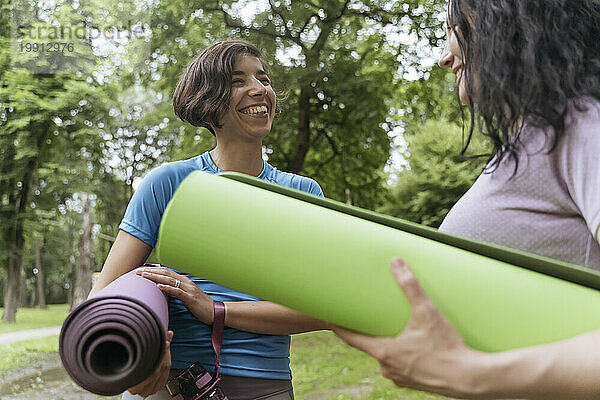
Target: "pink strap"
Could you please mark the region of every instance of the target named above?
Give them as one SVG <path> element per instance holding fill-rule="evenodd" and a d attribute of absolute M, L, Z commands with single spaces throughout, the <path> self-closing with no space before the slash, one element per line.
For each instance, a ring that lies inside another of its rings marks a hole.
<path fill-rule="evenodd" d="M 224 302 L 214 301 L 214 319 L 212 329 L 212 344 L 215 355 L 216 364 L 215 367 L 215 378 L 218 379 L 220 378 L 220 354 L 223 336 L 225 315 L 225 307 Z"/>

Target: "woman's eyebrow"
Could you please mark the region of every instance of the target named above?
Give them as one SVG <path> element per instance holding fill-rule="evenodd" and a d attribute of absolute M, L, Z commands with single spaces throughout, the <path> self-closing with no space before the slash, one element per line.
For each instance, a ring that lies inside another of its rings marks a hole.
<path fill-rule="evenodd" d="M 242 71 L 237 70 L 233 70 L 235 71 L 232 71 L 232 75 L 246 75 L 246 73 Z M 267 75 L 267 73 L 266 72 L 262 70 L 258 70 L 256 73 L 256 75 Z"/>

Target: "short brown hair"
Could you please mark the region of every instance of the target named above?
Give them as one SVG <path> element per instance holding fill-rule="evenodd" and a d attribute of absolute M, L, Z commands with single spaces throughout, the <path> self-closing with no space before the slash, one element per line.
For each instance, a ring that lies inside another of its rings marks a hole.
<path fill-rule="evenodd" d="M 181 119 L 195 126 L 207 128 L 214 136 L 215 134 L 213 127 L 221 128 L 221 120 L 228 111 L 231 94 L 231 85 L 232 73 L 237 56 L 242 55 L 250 55 L 258 58 L 265 69 L 265 63 L 261 57 L 260 51 L 253 45 L 241 40 L 221 40 L 202 50 L 190 63 L 182 74 L 173 94 L 173 105 L 175 114 Z"/>

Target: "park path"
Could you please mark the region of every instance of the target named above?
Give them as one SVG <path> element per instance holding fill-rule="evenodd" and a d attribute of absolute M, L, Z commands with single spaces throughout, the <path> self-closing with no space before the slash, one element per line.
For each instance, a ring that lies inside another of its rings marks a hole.
<path fill-rule="evenodd" d="M 10 344 L 28 340 L 47 337 L 47 336 L 58 335 L 60 332 L 61 326 L 55 326 L 53 327 L 41 328 L 29 330 L 23 330 L 19 331 L 0 334 L 0 345 L 5 344 Z"/>

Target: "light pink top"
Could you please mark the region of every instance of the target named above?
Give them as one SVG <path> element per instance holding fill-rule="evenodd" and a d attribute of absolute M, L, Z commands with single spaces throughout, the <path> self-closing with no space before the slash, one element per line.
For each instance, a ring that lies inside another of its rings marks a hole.
<path fill-rule="evenodd" d="M 545 131 L 526 125 L 520 136 L 523 146 L 520 152 L 518 171 L 511 179 L 514 163 L 507 156 L 494 173 L 482 174 L 473 186 L 454 206 L 444 220 L 439 230 L 457 235 L 510 247 L 600 270 L 600 246 L 594 237 L 600 225 L 600 102 L 594 99 L 586 99 L 587 110 L 579 111 L 572 107 L 566 120 L 566 131 L 554 150 L 548 154 Z"/>

